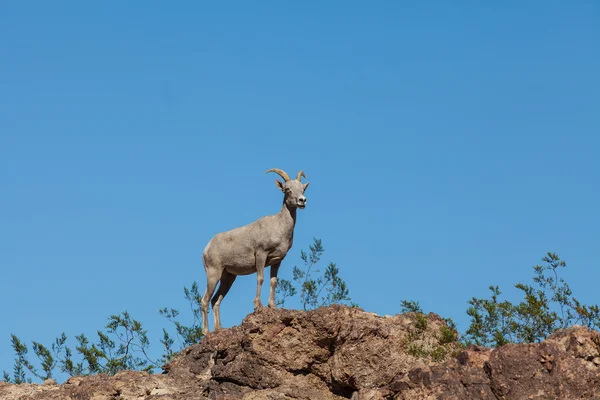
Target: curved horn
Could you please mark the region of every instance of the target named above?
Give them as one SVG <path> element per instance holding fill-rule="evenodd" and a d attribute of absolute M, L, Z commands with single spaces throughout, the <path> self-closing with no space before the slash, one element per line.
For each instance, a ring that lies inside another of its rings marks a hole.
<path fill-rule="evenodd" d="M 304 177 L 306 180 L 306 176 L 305 174 L 302 170 L 298 172 L 296 179 L 297 181 L 301 181 L 301 177 Z"/>
<path fill-rule="evenodd" d="M 281 176 L 285 181 L 286 182 L 290 181 L 291 179 L 287 173 L 280 169 L 276 168 L 273 168 L 269 170 L 265 173 L 274 172 Z"/>

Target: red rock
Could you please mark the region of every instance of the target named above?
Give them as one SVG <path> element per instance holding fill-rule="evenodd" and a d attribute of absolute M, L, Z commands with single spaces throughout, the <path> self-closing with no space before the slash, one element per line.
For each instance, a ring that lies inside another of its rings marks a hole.
<path fill-rule="evenodd" d="M 462 349 L 457 343 L 440 343 L 440 328 L 447 326 L 442 318 L 434 314 L 426 315 L 426 325 L 412 313 L 383 317 L 355 308 L 333 306 L 307 312 L 281 309 L 265 309 L 247 316 L 240 326 L 209 333 L 199 344 L 188 347 L 164 367 L 164 373 L 155 375 L 128 371 L 112 376 L 73 377 L 61 385 L 11 385 L 0 382 L 0 400 L 105 399 L 162 399 L 224 399 L 260 400 L 265 399 L 350 399 L 359 400 L 416 399 L 600 399 L 600 334 L 583 327 L 575 327 L 557 332 L 540 344 L 507 345 L 494 350 L 475 346 Z"/>

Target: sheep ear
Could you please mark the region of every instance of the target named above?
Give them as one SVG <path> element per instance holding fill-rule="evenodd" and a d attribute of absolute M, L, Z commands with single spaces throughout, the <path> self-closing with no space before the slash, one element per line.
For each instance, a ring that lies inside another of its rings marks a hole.
<path fill-rule="evenodd" d="M 308 182 L 304 184 L 304 190 L 305 192 L 308 187 L 310 183 L 311 182 Z"/>
<path fill-rule="evenodd" d="M 285 192 L 285 184 L 282 182 L 276 179 L 275 182 L 277 187 L 283 192 Z"/>

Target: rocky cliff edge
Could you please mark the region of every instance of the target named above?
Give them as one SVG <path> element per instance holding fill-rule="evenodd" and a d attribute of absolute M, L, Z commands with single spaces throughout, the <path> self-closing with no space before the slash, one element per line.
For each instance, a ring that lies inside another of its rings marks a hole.
<path fill-rule="evenodd" d="M 366 400 L 399 399 L 600 399 L 600 333 L 577 326 L 557 332 L 542 343 L 507 345 L 495 350 L 473 346 L 463 349 L 456 342 L 455 332 L 449 329 L 443 319 L 433 313 L 426 316 L 411 313 L 392 316 L 381 316 L 345 306 L 330 306 L 307 312 L 282 309 L 264 309 L 247 316 L 239 326 L 207 334 L 199 344 L 188 347 L 163 368 L 163 374 L 151 375 L 141 372 L 122 372 L 114 376 L 72 377 L 60 386 L 54 383 L 14 385 L 0 382 L 0 400 L 52 400 L 57 399 L 98 400 L 243 399 L 248 400 L 321 399 L 326 400 L 343 399 Z"/>

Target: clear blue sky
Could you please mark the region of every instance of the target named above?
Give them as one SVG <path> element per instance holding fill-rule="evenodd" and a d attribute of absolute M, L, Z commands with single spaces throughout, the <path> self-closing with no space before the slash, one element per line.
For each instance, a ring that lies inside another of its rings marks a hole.
<path fill-rule="evenodd" d="M 208 240 L 216 233 L 242 225 L 279 210 L 283 197 L 265 171 L 276 166 L 293 174 L 303 168 L 310 182 L 307 208 L 299 212 L 294 245 L 282 266 L 281 277 L 286 278 L 314 237 L 324 240 L 324 261 L 335 261 L 360 307 L 382 315 L 399 313 L 401 299 L 419 300 L 424 309 L 456 320 L 462 330 L 468 325 L 464 311 L 471 296 L 487 296 L 489 284 L 497 284 L 514 300 L 513 283 L 530 280 L 532 268 L 550 250 L 568 261 L 564 275 L 582 302 L 598 304 L 600 205 L 600 3 L 592 1 L 482 2 L 431 2 L 277 1 L 220 3 L 139 1 L 121 2 L 2 2 L 0 6 L 0 295 L 0 370 L 13 368 L 9 333 L 47 344 L 63 331 L 71 337 L 82 332 L 91 336 L 105 325 L 107 316 L 126 310 L 145 323 L 156 351 L 162 327 L 169 326 L 156 311 L 165 306 L 185 309 L 182 287 L 196 280 L 204 291 L 205 280 L 201 254 Z M 239 278 L 221 307 L 224 327 L 236 325 L 252 310 L 255 275 Z"/>

